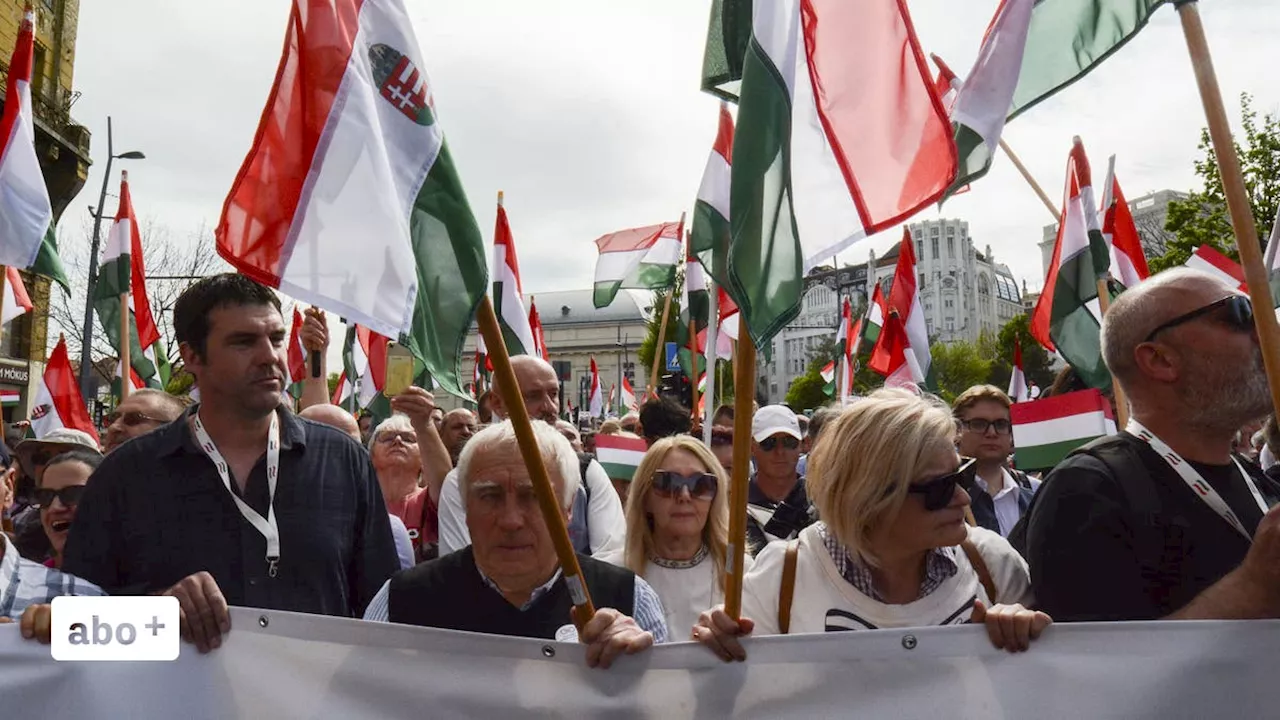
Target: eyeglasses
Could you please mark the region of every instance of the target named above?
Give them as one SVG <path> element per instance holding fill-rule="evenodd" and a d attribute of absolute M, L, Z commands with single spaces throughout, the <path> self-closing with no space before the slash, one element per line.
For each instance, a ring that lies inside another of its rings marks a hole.
<path fill-rule="evenodd" d="M 717 435 L 713 434 L 711 438 L 711 447 L 731 446 L 733 444 L 733 440 L 732 436 L 726 435 Z"/>
<path fill-rule="evenodd" d="M 1174 318 L 1158 326 L 1147 335 L 1144 342 L 1150 342 L 1161 332 L 1189 322 L 1214 312 L 1223 307 L 1227 307 L 1226 324 L 1236 330 L 1243 332 L 1251 330 L 1254 326 L 1253 312 L 1250 299 L 1243 295 L 1231 295 L 1207 305 Z"/>
<path fill-rule="evenodd" d="M 909 493 L 922 495 L 925 509 L 931 512 L 943 509 L 949 505 L 954 495 L 956 486 L 970 487 L 972 483 L 972 478 L 976 470 L 976 460 L 972 458 L 966 458 L 957 471 L 920 483 L 909 484 L 907 489 Z"/>
<path fill-rule="evenodd" d="M 994 428 L 997 435 L 1005 435 L 1010 433 L 1012 428 L 1011 420 L 1005 419 L 989 420 L 982 418 L 975 418 L 967 420 L 958 420 L 959 424 L 965 429 L 976 434 L 985 434 L 989 428 Z"/>
<path fill-rule="evenodd" d="M 682 489 L 688 490 L 692 499 L 699 500 L 710 500 L 714 498 L 718 489 L 718 480 L 715 475 L 708 473 L 696 473 L 686 476 L 673 471 L 659 471 L 654 474 L 652 488 L 655 494 L 664 498 L 673 498 L 679 495 Z"/>
<path fill-rule="evenodd" d="M 131 427 L 139 425 L 143 423 L 164 424 L 169 421 L 149 416 L 143 413 L 135 411 L 131 411 L 123 413 L 118 412 L 113 412 L 106 416 L 105 422 L 107 427 L 111 426 L 120 420 L 123 420 L 125 426 Z"/>
<path fill-rule="evenodd" d="M 395 431 L 386 431 L 378 434 L 376 442 L 383 444 L 391 444 L 397 439 L 406 444 L 417 444 L 417 439 L 416 432 L 404 431 L 397 432 Z"/>
<path fill-rule="evenodd" d="M 790 436 L 779 437 L 775 435 L 758 442 L 763 451 L 768 452 L 772 452 L 780 442 L 785 449 L 790 450 L 794 450 L 798 448 L 800 444 L 799 440 Z"/>
<path fill-rule="evenodd" d="M 70 507 L 78 504 L 86 486 L 82 485 L 73 485 L 58 489 L 38 488 L 34 490 L 34 498 L 38 507 L 47 508 L 51 507 L 55 498 L 59 499 L 64 506 Z"/>

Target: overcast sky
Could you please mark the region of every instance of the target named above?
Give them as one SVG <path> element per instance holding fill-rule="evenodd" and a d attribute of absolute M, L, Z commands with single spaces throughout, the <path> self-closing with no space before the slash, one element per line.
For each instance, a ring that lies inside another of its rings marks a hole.
<path fill-rule="evenodd" d="M 504 189 L 527 292 L 590 287 L 595 259 L 592 239 L 614 230 L 674 220 L 693 204 L 716 125 L 718 101 L 698 89 L 710 0 L 408 0 L 437 107 L 484 237 L 491 242 L 496 191 Z M 148 159 L 129 163 L 134 204 L 141 220 L 164 226 L 175 239 L 216 224 L 223 200 L 252 140 L 278 61 L 290 6 L 288 0 L 222 0 L 198 3 L 167 0 L 112 0 L 81 4 L 74 88 L 82 93 L 72 115 L 93 132 L 94 169 L 61 225 L 64 242 L 82 242 L 82 209 L 96 203 L 106 152 L 106 116 L 113 115 L 116 151 L 141 149 Z M 1009 124 L 1004 136 L 1055 200 L 1059 198 L 1072 135 L 1082 136 L 1100 181 L 1109 154 L 1117 153 L 1117 173 L 1129 198 L 1162 188 L 1187 190 L 1197 186 L 1192 166 L 1203 115 L 1176 11 L 1165 6 L 1135 40 L 1083 80 Z M 971 191 L 917 217 L 962 217 L 980 251 L 986 245 L 1034 290 L 1044 283 L 1038 242 L 1050 217 L 1004 156 L 998 156 L 991 173 Z M 1238 93 L 1251 92 L 1263 113 L 1280 110 L 1280 86 L 1272 71 L 1280 62 L 1280 16 L 1271 0 L 1205 3 L 1202 13 L 1230 116 L 1238 122 Z M 940 54 L 960 75 L 966 74 L 998 0 L 909 0 L 924 50 Z M 870 247 L 881 253 L 902 236 L 889 230 L 841 254 L 841 262 L 864 262 Z"/>

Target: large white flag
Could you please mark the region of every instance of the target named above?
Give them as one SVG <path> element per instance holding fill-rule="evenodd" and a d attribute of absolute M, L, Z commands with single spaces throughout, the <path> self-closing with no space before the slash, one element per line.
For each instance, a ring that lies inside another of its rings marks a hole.
<path fill-rule="evenodd" d="M 50 201 L 34 144 L 34 128 L 30 85 L 32 77 L 34 44 L 33 39 L 34 14 L 29 3 L 23 15 L 13 53 L 9 65 L 3 114 L 0 118 L 0 265 L 28 268 L 35 262 L 43 239 L 50 230 L 53 217 Z"/>

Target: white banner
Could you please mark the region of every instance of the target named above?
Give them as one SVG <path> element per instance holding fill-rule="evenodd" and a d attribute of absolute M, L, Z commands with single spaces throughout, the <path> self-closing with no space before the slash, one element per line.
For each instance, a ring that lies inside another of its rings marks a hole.
<path fill-rule="evenodd" d="M 1280 621 L 1056 625 L 1026 653 L 1013 655 L 992 649 L 982 628 L 959 627 L 764 638 L 749 643 L 747 664 L 722 664 L 702 647 L 683 642 L 621 660 L 610 670 L 586 669 L 582 646 L 404 627 L 285 613 L 235 609 L 232 630 L 221 648 L 203 657 L 187 644 L 176 662 L 54 662 L 46 646 L 22 640 L 15 625 L 0 625 L 0 718 L 211 718 L 288 718 L 605 717 L 616 719 L 864 717 L 879 718 L 1267 718 L 1280 716 L 1280 691 L 1271 662 L 1280 654 Z"/>

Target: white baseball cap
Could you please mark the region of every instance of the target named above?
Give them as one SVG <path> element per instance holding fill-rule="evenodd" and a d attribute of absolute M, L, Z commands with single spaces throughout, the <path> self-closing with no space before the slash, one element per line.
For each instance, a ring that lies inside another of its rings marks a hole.
<path fill-rule="evenodd" d="M 752 437 L 756 442 L 760 442 L 776 434 L 783 433 L 791 436 L 798 440 L 803 440 L 796 415 L 791 409 L 783 405 L 769 405 L 760 408 L 754 415 L 752 419 Z"/>

